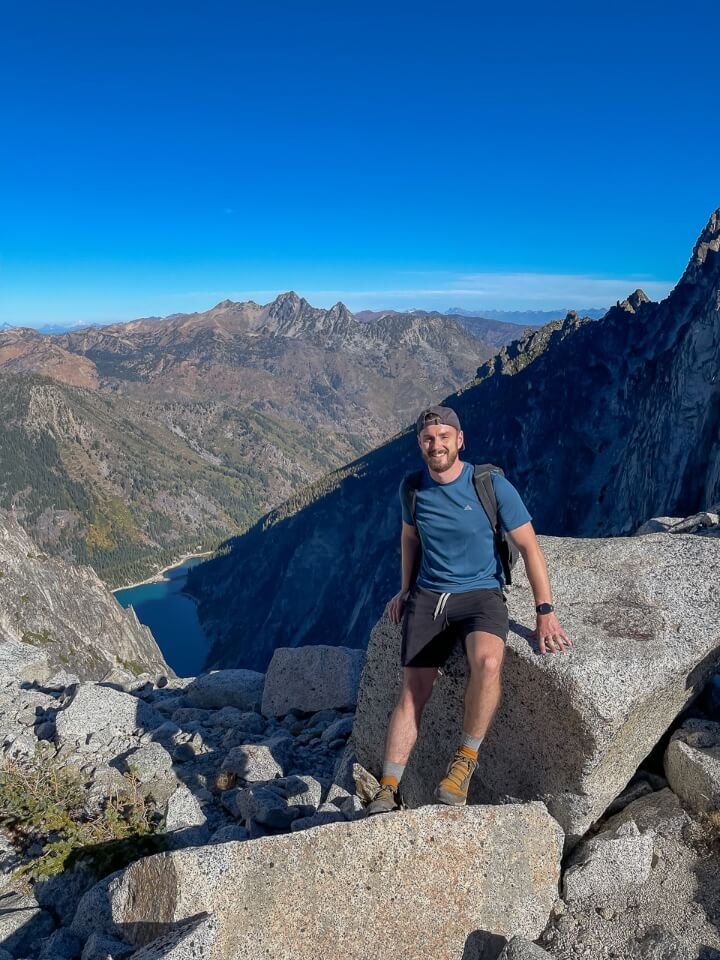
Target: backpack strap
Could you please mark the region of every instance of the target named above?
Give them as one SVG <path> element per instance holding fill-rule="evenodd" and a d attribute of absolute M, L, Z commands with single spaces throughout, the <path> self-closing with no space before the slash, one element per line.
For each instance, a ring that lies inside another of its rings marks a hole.
<path fill-rule="evenodd" d="M 402 482 L 402 494 L 406 507 L 414 522 L 415 518 L 416 495 L 421 483 L 423 471 L 416 471 L 410 473 L 405 476 Z"/>
<path fill-rule="evenodd" d="M 478 498 L 489 519 L 493 533 L 495 543 L 501 562 L 506 587 L 512 583 L 512 567 L 517 558 L 518 551 L 507 539 L 499 523 L 497 500 L 492 480 L 493 475 L 504 476 L 504 470 L 492 464 L 482 464 L 474 466 L 473 482 Z"/>
<path fill-rule="evenodd" d="M 492 479 L 493 474 L 504 476 L 503 470 L 492 464 L 482 464 L 474 466 L 473 482 L 477 495 L 487 515 L 496 539 L 500 533 L 498 522 L 498 507 Z"/>

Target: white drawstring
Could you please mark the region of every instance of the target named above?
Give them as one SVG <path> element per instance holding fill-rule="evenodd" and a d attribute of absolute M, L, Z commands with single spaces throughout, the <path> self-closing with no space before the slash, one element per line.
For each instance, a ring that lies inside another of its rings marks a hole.
<path fill-rule="evenodd" d="M 438 615 L 442 613 L 449 598 L 451 594 L 449 593 L 441 593 L 437 603 L 433 617 L 433 620 L 437 619 Z"/>

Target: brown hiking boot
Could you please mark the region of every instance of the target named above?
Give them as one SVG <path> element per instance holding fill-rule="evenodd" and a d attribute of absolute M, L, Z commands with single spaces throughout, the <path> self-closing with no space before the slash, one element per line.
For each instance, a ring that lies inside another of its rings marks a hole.
<path fill-rule="evenodd" d="M 449 765 L 446 775 L 435 790 L 435 797 L 438 802 L 454 806 L 462 806 L 466 804 L 469 785 L 473 774 L 477 766 L 477 760 L 470 757 L 462 752 L 458 751 Z"/>
<path fill-rule="evenodd" d="M 377 814 L 395 811 L 402 809 L 402 802 L 400 796 L 399 788 L 394 788 L 391 784 L 385 783 L 381 783 L 375 794 L 365 810 L 365 816 L 371 816 Z"/>

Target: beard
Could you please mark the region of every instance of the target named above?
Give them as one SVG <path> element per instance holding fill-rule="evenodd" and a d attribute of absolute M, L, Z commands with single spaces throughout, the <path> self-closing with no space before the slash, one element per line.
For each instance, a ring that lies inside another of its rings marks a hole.
<path fill-rule="evenodd" d="M 442 473 L 452 468 L 458 458 L 459 451 L 456 447 L 455 449 L 448 449 L 447 454 L 440 457 L 439 461 L 422 451 L 423 458 L 430 469 L 436 473 Z"/>

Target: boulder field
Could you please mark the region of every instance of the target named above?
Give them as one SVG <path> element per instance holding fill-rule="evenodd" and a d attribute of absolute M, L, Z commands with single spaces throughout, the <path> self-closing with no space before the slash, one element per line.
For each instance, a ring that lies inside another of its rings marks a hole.
<path fill-rule="evenodd" d="M 0 960 L 358 960 L 381 952 L 402 960 L 522 960 L 596 958 L 631 960 L 709 960 L 720 953 L 720 702 L 718 696 L 718 564 L 714 512 L 691 533 L 677 530 L 609 541 L 543 540 L 561 621 L 575 643 L 567 654 L 539 656 L 531 635 L 533 603 L 521 566 L 510 596 L 512 631 L 504 663 L 504 703 L 484 745 L 468 807 L 457 809 L 425 803 L 459 735 L 465 665 L 458 654 L 438 679 L 403 786 L 409 809 L 369 819 L 363 809 L 378 784 L 385 727 L 399 681 L 399 630 L 383 619 L 374 629 L 367 655 L 340 647 L 316 646 L 277 650 L 266 674 L 238 668 L 182 679 L 160 672 L 154 662 L 139 676 L 118 667 L 111 648 L 100 682 L 59 669 L 51 651 L 0 632 Z M 21 874 L 50 853 L 63 825 L 23 830 L 21 794 L 31 793 L 28 822 L 62 776 L 71 772 L 83 786 L 80 819 L 97 820 L 123 796 L 153 826 L 118 868 L 102 856 L 115 841 L 92 843 L 91 858 L 68 859 L 62 871 L 49 875 Z"/>

